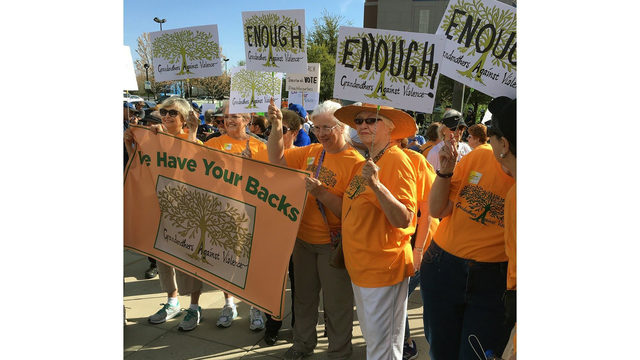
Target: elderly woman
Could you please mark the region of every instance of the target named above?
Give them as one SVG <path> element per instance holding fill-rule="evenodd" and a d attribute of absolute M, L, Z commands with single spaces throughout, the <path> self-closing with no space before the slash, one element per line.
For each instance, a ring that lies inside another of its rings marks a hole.
<path fill-rule="evenodd" d="M 505 348 L 510 330 L 505 325 L 504 307 L 501 299 L 504 292 L 508 258 L 505 252 L 505 237 L 504 208 L 505 198 L 514 181 L 502 168 L 489 144 L 479 145 L 457 163 L 458 156 L 455 139 L 447 140 L 439 153 L 440 166 L 429 197 L 430 215 L 442 219 L 430 245 L 423 257 L 421 268 L 421 291 L 424 307 L 423 318 L 426 337 L 430 345 L 430 355 L 432 360 L 449 359 L 470 359 L 476 356 L 467 339 L 473 334 L 484 348 L 497 352 Z"/>
<path fill-rule="evenodd" d="M 266 144 L 247 134 L 246 127 L 251 119 L 251 115 L 247 113 L 241 113 L 229 114 L 229 103 L 226 99 L 223 103 L 225 134 L 211 139 L 204 143 L 205 146 L 231 153 L 250 157 L 260 151 L 266 151 Z M 228 328 L 232 322 L 238 315 L 234 300 L 234 298 L 224 291 L 225 304 L 218 318 L 216 325 L 221 328 Z M 259 331 L 265 328 L 265 326 L 261 311 L 251 306 L 249 314 L 249 328 L 253 331 Z"/>
<path fill-rule="evenodd" d="M 178 326 L 178 330 L 189 331 L 195 329 L 201 319 L 201 307 L 198 305 L 203 283 L 198 279 L 179 271 L 170 266 L 163 263 L 158 263 L 157 268 L 162 289 L 167 292 L 168 300 L 159 311 L 149 317 L 148 321 L 152 324 L 160 324 L 181 314 L 181 310 L 177 295 L 191 295 L 191 303 L 186 315 Z M 167 98 L 158 108 L 163 125 L 152 125 L 154 132 L 161 130 L 179 138 L 191 141 L 198 142 L 195 137 L 199 121 L 193 112 L 189 103 L 184 98 Z M 124 135 L 124 141 L 128 152 L 132 157 L 134 150 L 134 140 L 132 132 L 128 129 Z M 190 129 L 188 133 L 183 129 L 187 124 Z"/>
<path fill-rule="evenodd" d="M 415 229 L 414 215 L 417 211 L 416 177 L 411 160 L 396 144 L 390 144 L 392 140 L 413 136 L 416 130 L 415 120 L 405 112 L 393 108 L 381 106 L 377 109 L 375 105 L 364 104 L 347 106 L 336 111 L 335 116 L 343 122 L 356 129 L 362 143 L 369 147 L 369 159 L 360 163 L 354 168 L 353 177 L 343 197 L 342 215 L 343 247 L 346 267 L 350 275 L 361 329 L 367 344 L 367 359 L 401 359 L 403 352 L 403 339 L 408 297 L 408 277 L 414 274 L 410 238 Z"/>
<path fill-rule="evenodd" d="M 516 100 L 505 99 L 501 97 L 494 100 L 493 103 L 504 102 L 504 107 L 492 114 L 492 122 L 488 132 L 495 158 L 509 173 L 516 180 Z M 504 300 L 506 323 L 509 328 L 515 325 L 516 319 L 516 183 L 508 191 L 505 199 L 504 216 L 505 249 L 508 259 L 506 289 Z M 514 335 L 513 352 L 506 352 L 502 357 L 507 360 L 515 356 L 515 332 Z"/>
<path fill-rule="evenodd" d="M 334 101 L 325 101 L 314 109 L 312 117 L 312 130 L 319 140 L 318 144 L 284 150 L 282 122 L 282 112 L 272 103 L 269 107 L 268 114 L 272 127 L 268 142 L 269 160 L 273 163 L 310 171 L 313 175 L 305 180 L 309 194 L 293 251 L 293 265 L 295 269 L 295 295 L 293 299 L 295 311 L 293 346 L 286 352 L 285 359 L 299 359 L 312 354 L 317 344 L 316 326 L 318 319 L 319 292 L 322 288 L 324 309 L 327 320 L 326 326 L 329 345 L 327 356 L 334 359 L 348 359 L 352 353 L 353 294 L 351 290 L 349 275 L 345 269 L 330 266 L 332 247 L 337 246 L 335 234 L 339 232 L 341 225 L 342 197 L 347 187 L 353 167 L 365 159 L 347 143 L 345 125 L 333 115 L 341 106 Z"/>
<path fill-rule="evenodd" d="M 480 145 L 486 144 L 488 139 L 487 134 L 487 127 L 482 124 L 475 124 L 468 128 L 468 135 L 467 141 L 470 147 L 473 149 Z"/>

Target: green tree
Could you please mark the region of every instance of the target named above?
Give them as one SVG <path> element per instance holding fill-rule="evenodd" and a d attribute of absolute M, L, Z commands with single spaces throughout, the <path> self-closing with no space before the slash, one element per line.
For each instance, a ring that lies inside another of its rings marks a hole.
<path fill-rule="evenodd" d="M 335 61 L 337 50 L 339 27 L 351 25 L 351 22 L 346 20 L 343 16 L 331 14 L 325 9 L 324 9 L 321 17 L 313 19 L 313 29 L 308 33 L 307 52 L 307 56 L 308 62 L 320 64 L 322 73 L 320 87 L 320 101 L 324 101 L 333 97 L 333 92 L 335 69 Z"/>
<path fill-rule="evenodd" d="M 466 199 L 472 211 L 475 211 L 479 214 L 471 218 L 471 220 L 479 222 L 484 225 L 486 224 L 488 215 L 494 218 L 499 226 L 504 227 L 504 199 L 496 194 L 485 190 L 478 185 L 468 184 L 460 191 L 460 196 Z"/>
<path fill-rule="evenodd" d="M 411 58 L 407 60 L 407 56 L 409 48 L 408 43 L 402 50 L 399 44 L 403 37 L 389 34 L 384 35 L 361 32 L 357 35 L 345 38 L 345 41 L 339 44 L 337 59 L 341 62 L 344 57 L 346 40 L 351 39 L 358 39 L 361 41 L 351 43 L 349 49 L 350 55 L 346 57 L 346 63 L 355 64 L 353 70 L 362 74 L 357 76 L 364 80 L 373 80 L 378 77 L 377 83 L 372 93 L 366 95 L 367 97 L 379 99 L 390 100 L 386 95 L 385 88 L 386 84 L 384 79 L 388 78 L 391 83 L 402 83 L 407 84 L 412 83 L 421 88 L 429 84 L 431 77 L 426 70 L 423 75 L 416 73 L 415 80 L 406 78 L 402 68 L 406 69 L 405 62 L 409 60 L 409 67 L 414 66 L 419 69 L 422 63 L 422 57 L 417 55 L 424 52 L 425 44 L 421 42 L 417 43 L 417 48 L 412 54 Z M 365 56 L 365 53 L 374 53 L 374 47 L 379 45 L 381 41 L 385 42 L 389 48 L 389 59 L 385 61 L 385 51 L 375 51 L 379 57 L 376 59 L 362 60 L 361 57 Z M 386 63 L 382 72 L 377 72 L 375 63 Z M 395 58 L 391 56 L 393 52 L 391 48 L 393 43 L 397 46 Z M 427 50 L 427 54 L 432 54 L 433 46 L 431 50 Z M 390 71 L 396 71 L 398 75 L 392 75 Z M 392 69 L 395 63 L 395 69 Z M 361 68 L 359 64 L 363 65 Z"/>
<path fill-rule="evenodd" d="M 172 64 L 179 62 L 181 63 L 181 70 L 176 74 L 180 75 L 193 73 L 187 68 L 187 60 L 205 59 L 210 60 L 218 58 L 220 53 L 218 45 L 213 39 L 212 33 L 199 31 L 194 32 L 188 29 L 172 33 L 166 33 L 162 35 L 153 42 L 153 56 L 165 58 Z"/>
<path fill-rule="evenodd" d="M 255 15 L 246 20 L 244 24 L 244 32 L 245 42 L 255 44 L 258 52 L 268 51 L 266 63 L 262 66 L 271 67 L 278 67 L 273 58 L 273 51 L 288 51 L 296 54 L 302 51 L 302 49 L 293 45 L 296 43 L 292 43 L 292 31 L 300 26 L 297 20 L 283 15 L 282 17 L 274 13 L 266 13 L 268 14 Z M 264 33 L 260 32 L 260 37 L 255 36 L 255 33 L 246 28 L 250 26 L 260 30 L 265 26 L 269 29 Z M 279 38 L 272 42 L 271 38 L 275 38 L 274 34 L 269 33 L 275 28 L 278 29 Z M 304 30 L 300 28 L 301 44 L 305 44 L 304 34 Z M 264 47 L 263 38 L 267 38 L 267 47 Z M 289 41 L 280 41 L 280 39 L 287 39 L 288 37 Z"/>
<path fill-rule="evenodd" d="M 472 28 L 465 27 L 464 24 L 459 24 L 450 31 L 454 39 L 458 39 L 465 32 L 467 40 L 474 37 L 477 31 L 487 24 L 493 24 L 497 33 L 494 38 L 491 31 L 484 31 L 480 37 L 478 43 L 483 49 L 492 46 L 498 47 L 502 43 L 501 51 L 496 48 L 495 52 L 504 53 L 510 51 L 504 48 L 510 44 L 509 39 L 511 33 L 516 33 L 516 15 L 514 11 L 502 10 L 496 6 L 492 7 L 485 6 L 481 0 L 473 0 L 471 3 L 464 0 L 459 0 L 455 7 L 465 12 L 467 16 L 472 16 L 477 23 L 474 23 Z M 457 70 L 461 75 L 479 82 L 484 85 L 481 77 L 482 72 L 485 68 L 485 63 L 488 56 L 493 51 L 489 50 L 482 54 L 474 64 L 466 71 Z M 503 54 L 502 58 L 493 57 L 492 65 L 501 67 L 509 71 L 516 69 L 516 65 L 510 62 L 507 55 Z M 458 51 L 469 56 L 474 56 L 476 53 L 476 47 L 473 40 L 469 46 L 463 41 L 464 46 L 458 47 Z M 453 9 L 445 14 L 441 27 L 442 31 L 447 31 L 452 20 L 454 14 Z M 513 43 L 514 51 L 514 58 L 516 57 L 515 48 L 517 44 Z"/>
<path fill-rule="evenodd" d="M 210 244 L 221 247 L 228 251 L 232 251 L 237 257 L 248 258 L 250 251 L 252 235 L 248 228 L 249 220 L 247 214 L 232 206 L 228 202 L 224 208 L 219 197 L 207 192 L 199 190 L 189 190 L 183 185 L 167 186 L 157 194 L 162 215 L 177 229 L 182 229 L 178 232 L 180 236 L 199 239 L 198 245 L 190 257 L 208 264 L 204 251 L 205 240 L 209 240 Z"/>
<path fill-rule="evenodd" d="M 251 93 L 251 99 L 246 108 L 248 109 L 257 107 L 254 101 L 255 99 L 255 95 L 272 95 L 281 92 L 281 83 L 280 79 L 267 72 L 253 71 L 245 69 L 240 69 L 233 77 L 230 90 L 239 92 L 244 97 L 248 97 Z"/>

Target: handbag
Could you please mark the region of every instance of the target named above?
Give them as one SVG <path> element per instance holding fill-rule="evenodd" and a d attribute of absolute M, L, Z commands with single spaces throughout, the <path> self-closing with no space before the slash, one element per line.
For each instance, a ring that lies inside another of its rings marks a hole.
<path fill-rule="evenodd" d="M 342 240 L 341 229 L 333 230 L 329 228 L 329 226 L 324 208 L 321 202 L 316 198 L 316 202 L 322 215 L 324 221 L 328 228 L 331 241 L 331 251 L 329 259 L 329 265 L 336 268 L 343 269 L 345 268 L 345 264 L 344 255 L 342 248 Z M 316 169 L 315 176 L 316 180 L 318 178 L 319 172 L 325 155 L 325 151 L 323 150 L 320 156 L 319 162 Z"/>

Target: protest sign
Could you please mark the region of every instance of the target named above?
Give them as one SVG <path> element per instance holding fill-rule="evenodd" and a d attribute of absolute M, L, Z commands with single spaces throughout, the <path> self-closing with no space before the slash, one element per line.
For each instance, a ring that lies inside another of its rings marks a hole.
<path fill-rule="evenodd" d="M 307 72 L 304 74 L 298 74 L 288 73 L 286 77 L 286 90 L 290 92 L 292 91 L 315 92 L 319 93 L 320 89 L 320 63 L 307 63 Z"/>
<path fill-rule="evenodd" d="M 276 104 L 280 103 L 282 82 L 283 73 L 278 73 L 255 71 L 248 70 L 242 65 L 231 70 L 230 98 L 230 104 L 229 113 L 267 112 L 270 99 L 272 96 Z"/>
<path fill-rule="evenodd" d="M 305 30 L 305 19 L 304 10 L 276 10 L 272 11 L 252 11 L 242 12 L 243 29 L 245 46 L 246 64 L 247 69 L 257 71 L 276 71 L 284 73 L 306 73 L 307 69 L 306 39 Z"/>
<path fill-rule="evenodd" d="M 131 125 L 137 147 L 125 172 L 124 193 L 124 246 L 165 263 L 225 291 L 266 312 L 280 317 L 283 313 L 287 268 L 306 201 L 305 178 L 309 173 L 240 157 L 162 133 L 155 135 L 148 129 Z"/>
<path fill-rule="evenodd" d="M 150 33 L 152 45 L 153 63 L 156 81 L 165 81 L 209 77 L 222 75 L 217 25 L 205 25 L 154 32 Z"/>
<path fill-rule="evenodd" d="M 445 36 L 445 48 L 443 54 L 441 73 L 455 80 L 493 97 L 504 96 L 516 98 L 516 8 L 494 0 L 451 0 L 436 33 Z"/>
<path fill-rule="evenodd" d="M 396 107 L 401 109 L 432 113 L 444 41 L 442 37 L 431 34 L 416 33 L 352 27 L 340 27 L 339 31 L 333 96 L 337 98 Z"/>
<path fill-rule="evenodd" d="M 319 101 L 319 92 L 307 92 L 289 91 L 288 96 L 288 103 L 298 104 L 303 105 L 304 110 L 312 110 L 318 105 Z M 303 93 L 304 95 L 304 103 L 303 100 Z"/>

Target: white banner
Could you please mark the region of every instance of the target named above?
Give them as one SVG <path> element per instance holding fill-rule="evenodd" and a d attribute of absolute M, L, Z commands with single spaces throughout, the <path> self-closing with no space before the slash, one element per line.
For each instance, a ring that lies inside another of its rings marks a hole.
<path fill-rule="evenodd" d="M 494 0 L 451 0 L 436 33 L 445 36 L 445 48 L 443 55 L 441 73 L 457 81 L 493 97 L 504 96 L 516 98 L 516 8 Z"/>
<path fill-rule="evenodd" d="M 303 74 L 287 74 L 286 81 L 286 90 L 289 91 L 320 92 L 320 80 L 321 76 L 320 65 L 319 63 L 307 63 L 307 73 Z"/>
<path fill-rule="evenodd" d="M 156 81 L 165 81 L 209 77 L 222 75 L 217 25 L 205 25 L 154 32 L 150 33 L 153 52 L 152 62 L 154 67 Z"/>
<path fill-rule="evenodd" d="M 270 101 L 272 96 L 276 104 L 280 104 L 281 99 L 282 73 L 264 72 L 247 70 L 243 65 L 232 69 L 231 68 L 230 103 L 229 113 L 267 112 Z"/>
<path fill-rule="evenodd" d="M 298 104 L 303 105 L 304 110 L 312 110 L 318 105 L 319 101 L 319 92 L 304 92 L 290 91 L 288 94 L 288 103 Z M 304 105 L 303 102 L 303 93 L 304 95 Z"/>
<path fill-rule="evenodd" d="M 245 46 L 246 66 L 248 70 L 263 71 L 276 71 L 284 73 L 306 73 L 307 67 L 305 17 L 304 10 L 279 10 L 275 11 L 252 11 L 242 12 L 243 29 Z"/>
<path fill-rule="evenodd" d="M 333 95 L 336 98 L 395 107 L 401 109 L 431 113 L 433 108 L 444 41 L 443 37 L 430 34 L 350 27 L 340 27 L 339 32 Z"/>

